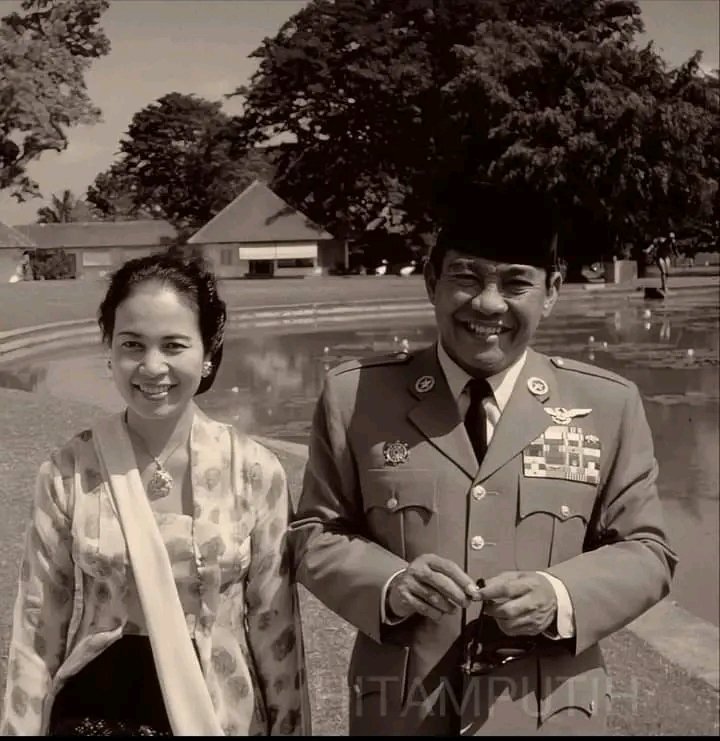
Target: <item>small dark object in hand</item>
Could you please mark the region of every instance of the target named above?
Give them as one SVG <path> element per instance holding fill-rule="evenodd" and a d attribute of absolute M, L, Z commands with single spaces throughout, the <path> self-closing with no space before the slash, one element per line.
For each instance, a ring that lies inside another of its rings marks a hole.
<path fill-rule="evenodd" d="M 526 657 L 536 648 L 537 644 L 534 638 L 506 636 L 499 631 L 492 631 L 499 634 L 484 640 L 482 634 L 487 628 L 491 621 L 483 616 L 484 607 L 487 601 L 483 601 L 480 614 L 474 624 L 474 629 L 465 646 L 464 659 L 461 669 L 464 674 L 470 676 L 486 675 L 499 667 Z M 477 585 L 481 590 L 485 585 L 484 579 L 477 579 Z"/>

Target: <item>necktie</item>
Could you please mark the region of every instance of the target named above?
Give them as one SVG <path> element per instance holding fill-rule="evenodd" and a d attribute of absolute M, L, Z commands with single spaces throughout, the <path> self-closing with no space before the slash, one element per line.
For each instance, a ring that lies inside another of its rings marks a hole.
<path fill-rule="evenodd" d="M 487 380 L 483 378 L 474 378 L 469 381 L 466 386 L 470 394 L 470 403 L 465 418 L 465 426 L 477 458 L 478 463 L 482 463 L 487 447 L 486 414 L 482 403 L 484 398 L 492 395 L 492 390 Z"/>

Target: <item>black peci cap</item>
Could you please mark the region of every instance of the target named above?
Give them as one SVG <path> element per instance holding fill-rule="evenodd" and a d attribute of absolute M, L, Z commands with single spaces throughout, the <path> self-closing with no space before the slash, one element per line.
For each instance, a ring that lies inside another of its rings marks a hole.
<path fill-rule="evenodd" d="M 545 268 L 558 266 L 558 220 L 554 204 L 545 196 L 516 186 L 511 188 L 488 183 L 479 183 L 465 187 L 455 184 L 443 193 L 438 237 L 430 257 L 441 258 L 449 249 L 501 262 L 525 264 Z"/>

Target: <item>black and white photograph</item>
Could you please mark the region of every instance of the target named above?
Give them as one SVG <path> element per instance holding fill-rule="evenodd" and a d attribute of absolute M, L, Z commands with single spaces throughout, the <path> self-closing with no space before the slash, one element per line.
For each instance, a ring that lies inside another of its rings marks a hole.
<path fill-rule="evenodd" d="M 0 736 L 718 736 L 720 726 L 720 0 L 0 0 Z"/>

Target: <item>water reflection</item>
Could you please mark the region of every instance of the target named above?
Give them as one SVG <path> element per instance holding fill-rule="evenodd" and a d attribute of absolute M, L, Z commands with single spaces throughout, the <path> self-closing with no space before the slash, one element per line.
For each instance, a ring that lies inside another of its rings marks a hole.
<path fill-rule="evenodd" d="M 395 352 L 403 348 L 411 349 L 432 342 L 434 329 L 429 325 L 422 327 L 408 327 L 401 333 L 381 329 L 317 332 L 309 334 L 268 335 L 253 335 L 234 341 L 228 348 L 214 389 L 202 399 L 201 406 L 214 416 L 234 423 L 242 429 L 296 442 L 306 443 L 315 402 L 321 390 L 324 378 L 329 369 L 342 362 L 370 354 Z"/>

